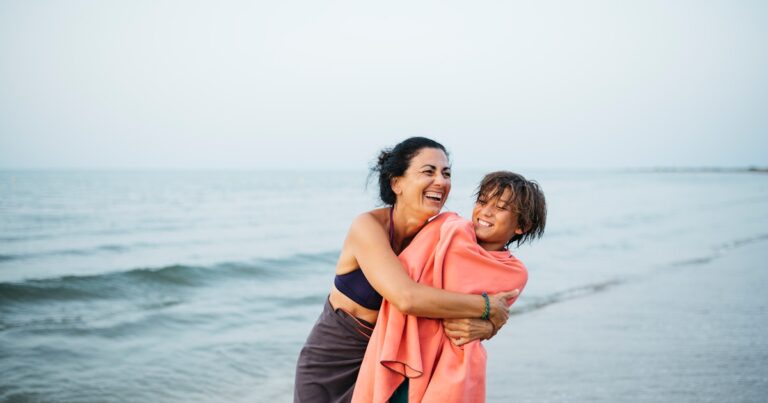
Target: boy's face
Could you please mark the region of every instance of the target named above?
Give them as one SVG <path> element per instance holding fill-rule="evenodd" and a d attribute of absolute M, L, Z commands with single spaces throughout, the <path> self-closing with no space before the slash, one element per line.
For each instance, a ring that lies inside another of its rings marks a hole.
<path fill-rule="evenodd" d="M 490 198 L 486 195 L 494 193 L 490 192 L 479 196 L 475 204 L 472 215 L 472 220 L 478 243 L 487 250 L 503 250 L 508 242 L 516 234 L 524 233 L 518 224 L 518 213 L 511 202 L 512 195 L 511 190 L 507 189 L 499 197 Z"/>

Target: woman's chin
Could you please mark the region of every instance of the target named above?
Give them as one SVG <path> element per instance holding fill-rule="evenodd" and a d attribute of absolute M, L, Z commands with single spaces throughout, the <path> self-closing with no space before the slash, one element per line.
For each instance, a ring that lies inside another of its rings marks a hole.
<path fill-rule="evenodd" d="M 441 205 L 439 206 L 428 206 L 428 207 L 424 209 L 425 215 L 427 215 L 431 217 L 438 215 L 441 211 L 443 206 Z"/>

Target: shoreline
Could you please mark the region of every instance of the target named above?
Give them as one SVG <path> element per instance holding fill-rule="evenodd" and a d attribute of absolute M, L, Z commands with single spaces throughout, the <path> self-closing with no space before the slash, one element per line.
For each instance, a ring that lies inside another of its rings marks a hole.
<path fill-rule="evenodd" d="M 749 167 L 656 167 L 641 171 L 656 173 L 768 173 L 768 167 L 747 166 Z"/>
<path fill-rule="evenodd" d="M 513 316 L 500 337 L 485 343 L 488 353 L 488 401 L 559 402 L 637 402 L 763 401 L 768 392 L 768 341 L 764 336 L 768 327 L 768 298 L 764 297 L 761 285 L 768 284 L 768 273 L 760 264 L 768 259 L 768 249 L 765 242 L 756 242 L 733 250 L 714 260 L 703 264 L 670 267 L 599 292 L 552 305 L 521 315 Z"/>

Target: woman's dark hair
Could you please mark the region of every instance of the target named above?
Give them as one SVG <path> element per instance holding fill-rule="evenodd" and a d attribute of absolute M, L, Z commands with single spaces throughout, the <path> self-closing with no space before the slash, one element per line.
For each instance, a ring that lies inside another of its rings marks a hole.
<path fill-rule="evenodd" d="M 508 188 L 512 194 L 509 203 L 518 215 L 518 224 L 523 231 L 521 235 L 516 234 L 507 242 L 507 246 L 516 241 L 518 246 L 527 241 L 531 241 L 542 236 L 545 228 L 547 211 L 545 197 L 539 185 L 534 181 L 530 181 L 521 175 L 507 171 L 498 171 L 487 174 L 481 182 L 476 193 L 477 201 L 481 198 L 493 199 L 501 196 Z"/>
<path fill-rule="evenodd" d="M 373 174 L 378 174 L 379 196 L 382 202 L 387 205 L 394 205 L 397 197 L 391 187 L 391 179 L 402 176 L 408 168 L 413 157 L 421 150 L 425 148 L 433 148 L 441 150 L 448 156 L 448 153 L 443 145 L 433 140 L 423 137 L 411 137 L 399 143 L 392 148 L 388 148 L 384 149 L 380 152 L 377 160 L 370 170 L 369 179 Z"/>

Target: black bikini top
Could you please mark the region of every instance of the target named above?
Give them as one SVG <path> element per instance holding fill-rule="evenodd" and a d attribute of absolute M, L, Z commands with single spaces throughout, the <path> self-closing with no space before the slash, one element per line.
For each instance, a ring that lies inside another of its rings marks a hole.
<path fill-rule="evenodd" d="M 340 275 L 336 275 L 334 279 L 334 284 L 337 289 L 345 295 L 360 305 L 368 309 L 379 311 L 383 298 L 371 285 L 360 268 L 347 273 Z M 390 210 L 389 236 L 390 246 L 392 246 L 394 240 L 393 207 Z"/>

